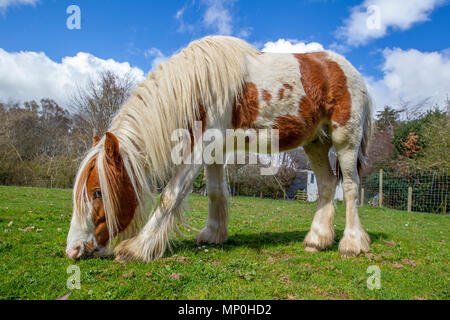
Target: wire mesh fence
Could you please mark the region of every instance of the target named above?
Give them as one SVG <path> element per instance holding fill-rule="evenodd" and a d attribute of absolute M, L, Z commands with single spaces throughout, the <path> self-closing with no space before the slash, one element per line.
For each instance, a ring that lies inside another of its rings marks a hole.
<path fill-rule="evenodd" d="M 439 170 L 431 172 L 417 172 L 403 175 L 380 171 L 378 173 L 363 179 L 361 193 L 361 201 L 363 205 L 382 206 L 399 210 L 434 213 L 447 214 L 450 200 L 449 191 L 449 187 L 450 179 L 448 170 Z"/>

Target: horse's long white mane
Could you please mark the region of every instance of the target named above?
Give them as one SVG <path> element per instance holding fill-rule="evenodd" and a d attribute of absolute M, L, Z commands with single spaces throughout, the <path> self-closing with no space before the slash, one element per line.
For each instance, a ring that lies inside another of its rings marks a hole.
<path fill-rule="evenodd" d="M 139 206 L 132 224 L 127 230 L 125 238 L 135 234 L 140 224 L 154 207 L 152 201 L 156 186 L 165 184 L 173 172 L 174 164 L 171 158 L 171 151 L 175 142 L 170 141 L 173 130 L 193 128 L 195 120 L 199 115 L 199 106 L 202 105 L 206 111 L 209 119 L 216 119 L 237 100 L 243 88 L 244 77 L 247 71 L 246 66 L 247 57 L 257 55 L 258 51 L 243 40 L 231 37 L 219 36 L 211 36 L 193 42 L 186 48 L 162 64 L 141 83 L 113 120 L 109 130 L 119 139 L 120 152 L 126 169 L 138 197 Z M 114 204 L 117 200 L 111 192 L 104 166 L 104 138 L 100 143 L 89 152 L 77 176 L 74 191 L 74 196 L 80 182 L 81 173 L 92 157 L 97 156 L 97 165 L 104 204 L 107 223 L 110 235 L 118 228 Z M 89 207 L 84 187 L 79 204 L 75 212 L 80 212 L 82 217 Z"/>

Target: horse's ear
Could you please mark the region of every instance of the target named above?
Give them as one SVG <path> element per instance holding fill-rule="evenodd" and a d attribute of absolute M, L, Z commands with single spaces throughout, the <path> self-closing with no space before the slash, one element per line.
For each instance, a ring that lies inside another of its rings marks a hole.
<path fill-rule="evenodd" d="M 93 141 L 93 147 L 95 147 L 100 141 L 101 140 L 99 136 L 94 136 Z"/>
<path fill-rule="evenodd" d="M 108 158 L 108 159 L 116 161 L 119 159 L 119 154 L 120 156 L 119 149 L 119 142 L 115 135 L 109 132 L 106 132 L 105 145 L 105 151 Z"/>

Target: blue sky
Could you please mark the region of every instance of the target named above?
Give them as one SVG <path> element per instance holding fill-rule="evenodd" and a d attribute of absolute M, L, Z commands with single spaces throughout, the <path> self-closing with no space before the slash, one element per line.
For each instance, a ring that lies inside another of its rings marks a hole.
<path fill-rule="evenodd" d="M 198 0 L 193 1 L 91 0 L 0 0 L 0 100 L 22 100 L 50 95 L 64 104 L 71 88 L 70 82 L 82 83 L 88 75 L 108 66 L 120 73 L 130 69 L 139 78 L 193 40 L 209 34 L 225 34 L 241 37 L 261 49 L 267 48 L 268 43 L 273 42 L 272 48 L 282 51 L 324 48 L 343 53 L 365 77 L 379 108 L 388 103 L 398 106 L 403 103 L 412 103 L 427 99 L 430 104 L 442 103 L 450 92 L 450 6 L 447 0 L 345 0 L 249 1 Z M 81 30 L 70 30 L 66 28 L 67 7 L 74 4 L 81 8 Z M 378 8 L 379 17 L 376 31 L 366 30 L 365 19 L 362 24 L 361 15 L 370 15 L 366 8 L 373 5 Z"/>

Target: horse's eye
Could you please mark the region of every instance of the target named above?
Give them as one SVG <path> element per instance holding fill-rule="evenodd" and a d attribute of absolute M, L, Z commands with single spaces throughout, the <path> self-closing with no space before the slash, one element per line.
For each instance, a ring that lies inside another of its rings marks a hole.
<path fill-rule="evenodd" d="M 94 191 L 93 194 L 93 199 L 97 199 L 102 197 L 102 195 L 101 191 Z"/>

